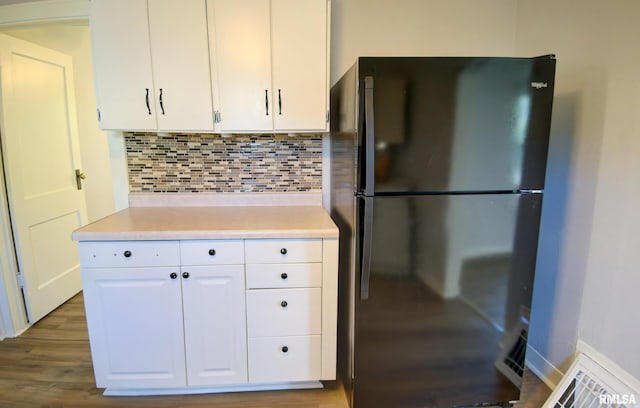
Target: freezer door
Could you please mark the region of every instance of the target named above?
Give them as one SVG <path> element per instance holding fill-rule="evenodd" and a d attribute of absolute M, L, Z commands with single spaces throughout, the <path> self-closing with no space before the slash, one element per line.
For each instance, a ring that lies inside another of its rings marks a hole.
<path fill-rule="evenodd" d="M 375 183 L 375 194 L 400 191 L 421 192 L 543 190 L 548 144 L 554 83 L 555 59 L 546 58 L 360 58 L 359 63 L 359 170 L 358 179 L 359 189 L 365 196 Z M 373 88 L 373 104 L 368 103 L 368 90 Z M 375 180 L 368 179 L 374 172 Z"/>
<path fill-rule="evenodd" d="M 503 403 L 519 399 L 520 373 L 501 370 L 515 340 L 522 351 L 526 350 L 526 326 L 522 323 L 528 319 L 537 245 L 541 194 L 473 194 L 360 198 L 361 226 L 367 218 L 372 218 L 371 248 L 367 249 L 367 240 L 362 237 L 362 253 L 370 253 L 370 270 L 366 274 L 362 262 L 357 269 L 355 311 L 354 403 L 357 408 L 394 407 L 447 407 L 486 403 Z M 361 286 L 368 285 L 366 296 L 362 296 Z"/>

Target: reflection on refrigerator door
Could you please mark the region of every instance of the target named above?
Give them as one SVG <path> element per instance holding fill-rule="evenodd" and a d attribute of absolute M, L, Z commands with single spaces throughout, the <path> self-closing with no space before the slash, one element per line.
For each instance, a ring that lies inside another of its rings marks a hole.
<path fill-rule="evenodd" d="M 534 266 L 520 261 L 535 256 L 541 195 L 527 194 L 471 194 L 467 195 L 398 196 L 367 198 L 373 201 L 372 253 L 368 300 L 356 300 L 355 355 L 355 403 L 357 407 L 444 407 L 482 402 L 490 403 L 511 401 L 519 398 L 520 378 L 511 379 L 495 367 L 509 331 L 529 305 Z M 510 309 L 515 310 L 516 321 L 507 321 Z M 519 238 L 518 249 L 513 245 Z"/>

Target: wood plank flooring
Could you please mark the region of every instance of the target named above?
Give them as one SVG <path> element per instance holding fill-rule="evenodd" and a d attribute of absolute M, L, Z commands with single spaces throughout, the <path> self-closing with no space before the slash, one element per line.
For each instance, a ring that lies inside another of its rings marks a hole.
<path fill-rule="evenodd" d="M 0 341 L 0 407 L 159 407 L 172 407 L 265 408 L 269 407 L 288 408 L 348 408 L 343 388 L 336 382 L 326 383 L 324 390 L 305 390 L 152 397 L 106 397 L 102 395 L 103 390 L 95 388 L 82 296 L 79 294 L 36 324 L 20 337 Z M 550 392 L 532 373 L 526 372 L 523 399 L 517 408 L 539 408 Z"/>

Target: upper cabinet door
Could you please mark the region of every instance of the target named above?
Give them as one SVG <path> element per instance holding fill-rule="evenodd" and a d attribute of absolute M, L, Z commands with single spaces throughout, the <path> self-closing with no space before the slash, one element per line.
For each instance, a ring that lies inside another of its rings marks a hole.
<path fill-rule="evenodd" d="M 275 106 L 274 125 L 275 130 L 285 131 L 325 130 L 327 126 L 326 116 L 327 112 L 327 4 L 326 0 L 271 0 L 271 29 L 273 90 Z"/>
<path fill-rule="evenodd" d="M 148 0 L 149 30 L 151 38 L 151 55 L 154 79 L 155 107 L 158 131 L 213 131 L 213 110 L 212 106 L 207 31 L 206 6 L 205 0 Z"/>
<path fill-rule="evenodd" d="M 101 129 L 156 131 L 283 132 L 323 131 L 327 129 L 328 63 L 327 27 L 329 7 L 326 0 L 91 0 L 91 24 L 95 77 Z"/>
<path fill-rule="evenodd" d="M 326 117 L 327 107 L 327 24 L 328 6 L 326 0 L 208 0 L 209 28 L 212 68 L 216 104 L 220 112 L 220 132 L 272 131 L 324 131 L 327 127 Z"/>
<path fill-rule="evenodd" d="M 100 124 L 102 129 L 166 131 L 214 131 L 205 0 L 91 0 L 91 25 L 95 78 L 100 116 Z"/>
<path fill-rule="evenodd" d="M 91 5 L 91 13 L 90 20 L 92 40 L 92 49 L 100 123 L 102 129 L 156 130 L 153 83 L 146 0 L 92 0 Z"/>
<path fill-rule="evenodd" d="M 220 115 L 220 132 L 244 131 L 269 131 L 273 129 L 274 106 L 272 100 L 270 60 L 271 56 L 270 41 L 270 9 L 269 0 L 208 0 L 207 6 L 209 14 L 209 32 L 212 55 L 214 83 L 217 83 L 217 96 Z"/>

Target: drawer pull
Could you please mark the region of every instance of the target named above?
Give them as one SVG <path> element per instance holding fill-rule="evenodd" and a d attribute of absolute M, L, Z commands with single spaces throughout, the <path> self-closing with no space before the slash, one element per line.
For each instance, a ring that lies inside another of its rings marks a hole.
<path fill-rule="evenodd" d="M 178 274 L 174 272 L 170 274 L 170 278 L 172 279 L 176 279 L 178 275 L 176 275 Z"/>
<path fill-rule="evenodd" d="M 286 255 L 287 254 L 287 250 L 286 248 L 282 248 L 281 247 L 280 252 L 282 255 Z"/>
<path fill-rule="evenodd" d="M 131 257 L 132 253 L 131 251 L 127 250 L 125 252 L 124 250 L 124 254 L 123 252 L 124 257 L 128 258 Z"/>
<path fill-rule="evenodd" d="M 190 275 L 189 272 L 183 272 L 182 275 L 183 278 L 185 279 L 189 278 Z"/>
<path fill-rule="evenodd" d="M 282 308 L 286 308 L 288 306 L 288 302 L 286 301 L 282 301 L 281 304 L 280 304 Z"/>
<path fill-rule="evenodd" d="M 287 273 L 283 273 L 280 275 L 281 279 L 286 280 L 288 278 L 288 274 Z"/>
<path fill-rule="evenodd" d="M 215 256 L 216 254 L 216 253 L 215 249 L 209 249 L 208 254 L 211 256 Z"/>
<path fill-rule="evenodd" d="M 281 349 L 281 350 L 283 353 L 287 353 L 289 349 L 288 348 L 287 346 L 283 346 Z"/>

